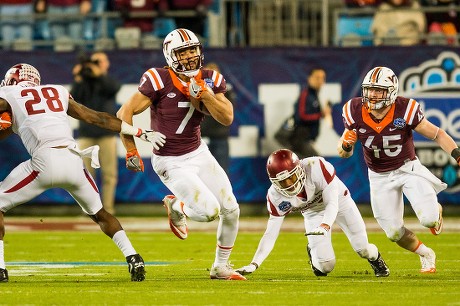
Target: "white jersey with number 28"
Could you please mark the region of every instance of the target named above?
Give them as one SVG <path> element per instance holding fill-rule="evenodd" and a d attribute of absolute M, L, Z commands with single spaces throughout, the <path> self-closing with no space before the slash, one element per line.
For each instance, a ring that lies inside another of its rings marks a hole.
<path fill-rule="evenodd" d="M 72 130 L 69 123 L 67 112 L 70 94 L 62 85 L 46 85 L 30 87 L 17 86 L 5 86 L 0 88 L 0 97 L 6 100 L 11 105 L 13 116 L 13 131 L 20 136 L 28 152 L 32 156 L 39 149 L 43 147 L 66 146 L 75 143 Z"/>

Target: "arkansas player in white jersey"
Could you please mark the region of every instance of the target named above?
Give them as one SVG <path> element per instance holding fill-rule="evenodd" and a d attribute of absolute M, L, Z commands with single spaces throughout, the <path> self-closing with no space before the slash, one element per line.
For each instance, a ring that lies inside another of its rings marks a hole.
<path fill-rule="evenodd" d="M 13 132 L 19 135 L 31 158 L 17 166 L 0 184 L 0 282 L 8 282 L 8 273 L 5 266 L 3 240 L 5 229 L 3 215 L 11 209 L 32 199 L 50 188 L 62 188 L 68 191 L 86 214 L 99 225 L 102 231 L 111 238 L 123 253 L 127 260 L 132 281 L 141 281 L 145 279 L 144 263 L 142 258 L 135 250 L 118 220 L 103 208 L 95 182 L 83 164 L 82 155 L 92 158 L 93 166 L 98 166 L 98 147 L 91 147 L 81 151 L 77 146 L 68 119 L 68 115 L 86 122 L 112 131 L 135 135 L 151 142 L 156 146 L 164 144 L 164 136 L 159 133 L 136 128 L 107 113 L 94 111 L 74 101 L 64 87 L 59 85 L 40 85 L 40 74 L 36 68 L 28 64 L 17 64 L 7 71 L 0 90 L 0 112 L 6 111 L 12 114 L 12 126 L 0 133 L 5 137 Z"/>
<path fill-rule="evenodd" d="M 267 208 L 270 214 L 266 229 L 251 263 L 236 270 L 243 274 L 249 274 L 255 271 L 269 255 L 273 248 L 285 217 L 289 213 L 298 211 L 303 215 L 306 233 L 308 240 L 307 251 L 310 258 L 310 264 L 315 276 L 326 276 L 334 269 L 336 261 L 331 239 L 331 227 L 335 221 L 347 237 L 355 252 L 360 256 L 368 260 L 377 277 L 387 277 L 390 272 L 379 252 L 375 244 L 369 244 L 364 221 L 358 209 L 347 188 L 336 175 L 334 167 L 322 157 L 312 157 L 299 160 L 296 154 L 286 148 L 271 153 L 267 162 L 267 171 L 272 184 L 267 193 Z"/>
<path fill-rule="evenodd" d="M 407 198 L 421 224 L 429 229 L 435 236 L 442 232 L 442 208 L 437 199 L 437 193 L 445 189 L 447 185 L 434 176 L 416 157 L 412 133 L 412 129 L 426 137 L 435 141 L 444 151 L 450 154 L 459 162 L 460 158 L 460 151 L 453 139 L 443 130 L 426 120 L 420 106 L 415 100 L 397 96 L 399 86 L 397 77 L 392 70 L 386 67 L 375 67 L 366 74 L 362 84 L 362 97 L 353 98 L 344 105 L 342 114 L 345 128 L 338 147 L 339 155 L 348 159 L 353 153 L 353 147 L 359 138 L 361 142 L 370 182 L 371 204 L 374 216 L 390 240 L 397 243 L 401 247 L 415 253 L 420 256 L 422 273 L 434 273 L 436 269 L 435 261 L 436 257 L 434 251 L 423 244 L 414 233 L 405 227 L 403 219 L 404 207 L 404 194 Z"/>
<path fill-rule="evenodd" d="M 239 206 L 233 193 L 231 184 L 225 172 L 210 152 L 207 146 L 201 139 L 200 126 L 205 114 L 211 115 L 220 123 L 227 126 L 233 122 L 233 105 L 225 96 L 226 86 L 224 77 L 217 71 L 202 69 L 203 61 L 202 45 L 194 33 L 186 29 L 176 29 L 167 35 L 163 44 L 163 52 L 168 64 L 168 68 L 152 68 L 146 71 L 141 78 L 138 90 L 127 103 L 122 106 L 117 115 L 121 119 L 130 123 L 134 115 L 138 114 L 149 108 L 152 128 L 166 135 L 167 141 L 163 147 L 153 151 L 151 162 L 154 170 L 163 182 L 174 195 L 166 196 L 163 201 L 167 211 L 171 230 L 179 239 L 186 239 L 188 235 L 186 217 L 199 222 L 209 222 L 219 218 L 215 259 L 210 272 L 211 279 L 246 280 L 243 276 L 233 270 L 228 262 L 237 235 L 239 219 Z M 132 137 L 123 136 L 122 139 L 127 151 L 127 168 L 134 171 L 143 171 L 144 167 Z"/>

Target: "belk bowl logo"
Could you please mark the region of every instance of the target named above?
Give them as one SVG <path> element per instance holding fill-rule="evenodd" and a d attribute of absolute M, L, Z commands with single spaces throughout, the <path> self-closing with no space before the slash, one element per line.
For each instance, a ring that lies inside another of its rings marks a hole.
<path fill-rule="evenodd" d="M 460 92 L 460 58 L 456 53 L 448 51 L 440 53 L 436 59 L 426 61 L 415 67 L 411 67 L 403 71 L 399 76 L 400 90 L 399 96 L 411 97 L 415 94 L 420 97 L 420 95 L 439 96 L 451 96 L 452 94 L 458 97 Z"/>
<path fill-rule="evenodd" d="M 393 123 L 394 127 L 398 129 L 403 129 L 405 127 L 406 123 L 404 119 L 402 118 L 396 118 Z"/>
<path fill-rule="evenodd" d="M 280 210 L 281 211 L 286 212 L 290 210 L 292 206 L 290 202 L 286 201 L 281 202 L 278 206 L 278 207 Z"/>
<path fill-rule="evenodd" d="M 214 88 L 214 84 L 212 80 L 213 79 L 207 78 L 205 78 L 204 81 L 206 84 L 207 85 L 211 88 Z"/>

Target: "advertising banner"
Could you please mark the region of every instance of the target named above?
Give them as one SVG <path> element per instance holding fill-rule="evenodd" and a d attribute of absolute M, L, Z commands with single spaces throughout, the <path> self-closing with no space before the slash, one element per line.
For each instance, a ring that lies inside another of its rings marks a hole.
<path fill-rule="evenodd" d="M 231 127 L 230 148 L 231 162 L 229 175 L 237 198 L 242 203 L 264 203 L 269 182 L 266 175 L 265 162 L 269 154 L 280 147 L 273 137 L 275 131 L 287 116 L 293 112 L 293 107 L 310 68 L 323 67 L 327 74 L 327 83 L 320 96 L 332 104 L 334 124 L 333 130 L 322 123 L 319 138 L 316 143 L 317 151 L 336 166 L 337 174 L 349 188 L 357 203 L 369 203 L 369 190 L 366 167 L 359 148 L 350 159 L 340 159 L 336 152 L 337 142 L 343 130 L 341 114 L 343 104 L 349 99 L 360 95 L 360 87 L 364 75 L 375 66 L 386 66 L 394 70 L 400 80 L 400 95 L 415 99 L 422 105 L 426 118 L 449 133 L 456 141 L 460 143 L 460 61 L 457 47 L 417 46 L 413 47 L 310 48 L 302 47 L 289 48 L 205 49 L 205 62 L 217 62 L 227 82 L 231 84 L 237 96 L 235 107 L 235 118 Z M 151 150 L 147 144 L 138 144 L 146 167 L 144 173 L 134 173 L 125 169 L 124 149 L 119 142 L 119 178 L 116 197 L 116 202 L 135 203 L 159 202 L 169 192 L 162 184 L 152 169 L 150 163 Z M 161 50 L 120 50 L 108 52 L 111 63 L 110 74 L 124 84 L 117 97 L 118 102 L 121 106 L 136 91 L 141 75 L 151 67 L 162 67 L 166 64 Z M 43 49 L 32 53 L 1 51 L 0 73 L 6 72 L 8 68 L 17 63 L 24 62 L 34 65 L 42 74 L 42 83 L 72 84 L 72 67 L 77 63 L 78 53 L 52 53 Z M 438 196 L 442 203 L 460 204 L 460 183 L 458 166 L 435 142 L 414 133 L 418 157 L 431 171 L 450 186 Z M 29 157 L 17 135 L 1 141 L 3 149 L 0 153 L 0 181 L 15 167 Z M 74 203 L 73 199 L 63 190 L 49 190 L 37 198 L 33 202 L 58 203 Z M 145 112 L 135 118 L 135 124 L 149 127 L 149 114 Z M 72 126 L 76 129 L 79 123 L 71 119 Z"/>

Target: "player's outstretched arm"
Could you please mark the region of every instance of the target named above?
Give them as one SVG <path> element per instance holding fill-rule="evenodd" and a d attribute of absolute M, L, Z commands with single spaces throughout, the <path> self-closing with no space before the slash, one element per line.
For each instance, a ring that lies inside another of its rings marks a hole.
<path fill-rule="evenodd" d="M 120 132 L 125 135 L 135 136 L 145 141 L 151 142 L 156 149 L 165 144 L 165 136 L 161 133 L 150 130 L 146 130 L 135 127 L 121 120 L 110 114 L 93 110 L 79 103 L 72 99 L 69 99 L 68 115 L 74 118 L 114 132 Z"/>
<path fill-rule="evenodd" d="M 457 162 L 460 166 L 460 150 L 457 145 L 453 138 L 442 129 L 433 124 L 424 118 L 417 126 L 414 130 L 425 137 L 435 141 L 442 149 L 453 157 Z"/>
<path fill-rule="evenodd" d="M 241 275 L 245 275 L 252 274 L 257 268 L 258 270 L 259 265 L 257 263 L 253 262 L 252 261 L 249 265 L 245 266 L 242 267 L 235 270 L 237 272 L 241 274 Z"/>
<path fill-rule="evenodd" d="M 103 112 L 96 111 L 85 106 L 79 103 L 72 99 L 69 99 L 69 107 L 67 111 L 68 115 L 74 118 L 88 123 L 114 132 L 120 132 L 122 123 L 121 120 L 110 114 Z"/>
<path fill-rule="evenodd" d="M 275 216 L 271 215 L 267 223 L 267 227 L 260 241 L 256 252 L 250 264 L 234 270 L 243 275 L 252 274 L 263 262 L 266 259 L 273 249 L 276 241 L 281 229 L 284 220 L 284 216 Z"/>

